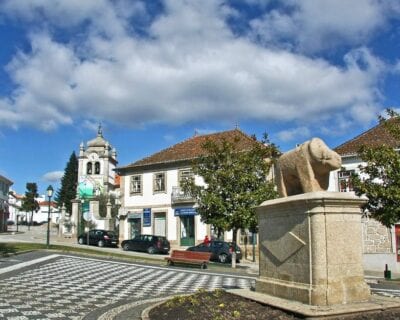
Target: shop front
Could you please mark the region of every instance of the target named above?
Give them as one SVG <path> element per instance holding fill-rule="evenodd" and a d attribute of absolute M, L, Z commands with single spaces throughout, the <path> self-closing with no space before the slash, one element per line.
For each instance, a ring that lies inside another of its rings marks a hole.
<path fill-rule="evenodd" d="M 134 238 L 136 236 L 141 234 L 142 226 L 142 214 L 140 213 L 128 213 L 127 218 L 128 223 L 129 231 L 130 238 Z"/>
<path fill-rule="evenodd" d="M 180 223 L 180 246 L 191 246 L 195 245 L 195 217 L 197 213 L 196 209 L 191 207 L 186 207 L 184 208 L 176 208 L 174 214 L 177 217 L 179 217 Z"/>

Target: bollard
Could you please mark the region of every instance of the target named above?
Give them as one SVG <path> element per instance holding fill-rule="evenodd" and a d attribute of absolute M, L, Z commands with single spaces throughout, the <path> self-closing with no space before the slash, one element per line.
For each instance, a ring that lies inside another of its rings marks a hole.
<path fill-rule="evenodd" d="M 388 268 L 388 266 L 389 265 L 385 264 L 384 277 L 386 279 L 391 279 L 391 272 Z"/>

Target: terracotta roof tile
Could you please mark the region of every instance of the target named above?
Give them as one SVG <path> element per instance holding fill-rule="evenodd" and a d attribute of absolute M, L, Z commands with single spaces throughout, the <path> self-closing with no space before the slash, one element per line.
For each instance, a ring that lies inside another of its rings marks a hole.
<path fill-rule="evenodd" d="M 138 167 L 169 163 L 195 159 L 206 153 L 202 146 L 207 140 L 216 141 L 221 141 L 224 139 L 229 142 L 233 142 L 235 138 L 238 139 L 238 149 L 241 151 L 249 149 L 253 143 L 258 143 L 251 137 L 236 128 L 235 130 L 226 131 L 212 134 L 195 136 L 188 139 L 147 157 L 132 163 L 126 166 L 118 168 L 116 169 L 126 169 Z"/>
<path fill-rule="evenodd" d="M 48 201 L 39 201 L 39 206 L 44 207 L 48 207 L 49 203 Z M 55 208 L 57 207 L 57 203 L 52 201 L 50 202 L 50 206 Z"/>
<path fill-rule="evenodd" d="M 114 186 L 120 186 L 120 177 L 121 179 L 120 175 L 116 174 L 114 180 Z"/>
<path fill-rule="evenodd" d="M 387 129 L 384 124 L 386 122 L 382 122 L 363 133 L 348 141 L 340 145 L 334 149 L 336 152 L 342 156 L 351 155 L 356 155 L 361 147 L 364 145 L 371 146 L 377 146 L 386 145 L 395 148 L 399 148 L 400 144 L 400 141 L 396 139 L 391 135 Z M 395 119 L 391 119 L 390 121 L 395 121 Z"/>

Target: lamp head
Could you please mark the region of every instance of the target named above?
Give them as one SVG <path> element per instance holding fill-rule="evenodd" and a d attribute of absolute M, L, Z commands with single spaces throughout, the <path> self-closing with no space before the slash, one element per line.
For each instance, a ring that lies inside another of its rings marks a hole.
<path fill-rule="evenodd" d="M 47 194 L 49 198 L 52 197 L 54 189 L 53 188 L 50 184 L 47 189 Z"/>

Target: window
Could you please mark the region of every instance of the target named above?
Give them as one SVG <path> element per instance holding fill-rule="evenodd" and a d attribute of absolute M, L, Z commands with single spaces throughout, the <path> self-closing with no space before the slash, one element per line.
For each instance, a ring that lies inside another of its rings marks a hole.
<path fill-rule="evenodd" d="M 95 174 L 100 174 L 100 162 L 95 162 Z"/>
<path fill-rule="evenodd" d="M 338 184 L 339 192 L 350 192 L 354 190 L 350 179 L 351 175 L 355 173 L 355 170 L 341 170 L 343 171 L 338 171 Z"/>
<path fill-rule="evenodd" d="M 87 163 L 87 169 L 86 167 L 87 170 L 86 171 L 88 175 L 92 174 L 92 163 L 90 162 Z"/>
<path fill-rule="evenodd" d="M 192 179 L 193 177 L 193 171 L 190 169 L 181 169 L 183 170 L 179 170 L 178 178 L 179 180 L 179 186 L 183 187 L 182 186 L 182 185 L 185 180 Z"/>
<path fill-rule="evenodd" d="M 130 192 L 132 194 L 142 194 L 142 176 L 140 175 L 135 175 L 131 177 L 131 181 Z"/>
<path fill-rule="evenodd" d="M 154 192 L 162 192 L 166 191 L 165 174 L 166 173 L 158 173 L 154 174 L 153 188 Z"/>

